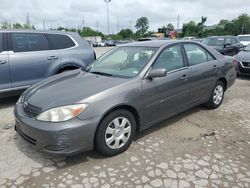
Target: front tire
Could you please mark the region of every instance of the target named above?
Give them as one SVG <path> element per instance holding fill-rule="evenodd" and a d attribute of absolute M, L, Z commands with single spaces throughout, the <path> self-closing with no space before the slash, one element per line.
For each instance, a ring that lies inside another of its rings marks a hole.
<path fill-rule="evenodd" d="M 209 100 L 206 104 L 207 107 L 212 109 L 216 109 L 217 108 L 222 104 L 224 97 L 225 90 L 225 86 L 224 86 L 223 82 L 219 81 L 217 81 L 213 90 L 212 95 L 211 95 Z"/>
<path fill-rule="evenodd" d="M 126 110 L 117 110 L 108 114 L 101 122 L 97 130 L 95 138 L 95 146 L 97 150 L 98 151 L 103 154 L 107 156 L 114 156 L 119 154 L 127 150 L 127 149 L 130 145 L 135 135 L 136 129 L 136 122 L 134 117 L 133 114 Z"/>

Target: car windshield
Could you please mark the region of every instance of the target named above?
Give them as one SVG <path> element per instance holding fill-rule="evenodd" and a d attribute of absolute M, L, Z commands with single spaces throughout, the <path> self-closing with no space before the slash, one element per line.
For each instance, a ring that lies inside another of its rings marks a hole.
<path fill-rule="evenodd" d="M 127 78 L 131 78 L 137 76 L 146 65 L 149 61 L 157 49 L 158 48 L 144 47 L 118 47 L 105 55 L 101 57 L 92 64 L 91 65 L 87 67 L 86 71 L 94 74 L 98 74 L 108 76 Z"/>
<path fill-rule="evenodd" d="M 244 41 L 250 41 L 250 36 L 238 36 L 238 39 L 243 42 Z"/>
<path fill-rule="evenodd" d="M 224 44 L 224 38 L 207 38 L 202 41 L 209 46 L 223 46 Z"/>

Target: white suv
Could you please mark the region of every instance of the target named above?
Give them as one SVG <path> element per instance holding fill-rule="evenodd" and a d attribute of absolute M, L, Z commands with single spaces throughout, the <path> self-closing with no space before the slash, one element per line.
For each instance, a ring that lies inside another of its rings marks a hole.
<path fill-rule="evenodd" d="M 238 35 L 237 37 L 244 46 L 245 47 L 249 45 L 250 43 L 250 34 L 248 35 Z"/>

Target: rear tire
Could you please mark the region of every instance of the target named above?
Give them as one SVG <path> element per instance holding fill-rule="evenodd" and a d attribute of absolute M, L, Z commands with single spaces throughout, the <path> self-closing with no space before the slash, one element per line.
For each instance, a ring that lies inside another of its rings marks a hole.
<path fill-rule="evenodd" d="M 225 88 L 224 84 L 222 83 L 224 82 L 218 81 L 217 81 L 214 88 L 209 100 L 206 104 L 207 107 L 211 109 L 215 109 L 219 107 L 222 103 L 224 98 Z"/>
<path fill-rule="evenodd" d="M 108 114 L 101 122 L 97 130 L 95 138 L 95 147 L 98 152 L 107 156 L 114 156 L 119 154 L 127 150 L 133 140 L 134 137 L 136 132 L 136 122 L 134 117 L 133 114 L 126 110 L 117 110 Z"/>

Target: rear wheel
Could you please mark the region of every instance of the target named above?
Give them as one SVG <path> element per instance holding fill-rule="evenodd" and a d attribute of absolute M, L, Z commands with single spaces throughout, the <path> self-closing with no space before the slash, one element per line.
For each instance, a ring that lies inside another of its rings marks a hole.
<path fill-rule="evenodd" d="M 219 107 L 223 101 L 224 97 L 225 87 L 223 83 L 224 82 L 218 81 L 217 81 L 211 96 L 210 97 L 210 98 L 207 104 L 205 105 L 208 107 L 212 109 L 215 109 Z"/>
<path fill-rule="evenodd" d="M 101 122 L 97 130 L 97 132 L 95 138 L 95 145 L 97 150 L 101 153 L 107 156 L 113 156 L 119 154 L 123 152 L 128 148 L 132 141 L 135 135 L 136 129 L 136 122 L 133 115 L 128 111 L 126 110 L 119 110 L 112 112 L 105 117 Z"/>

